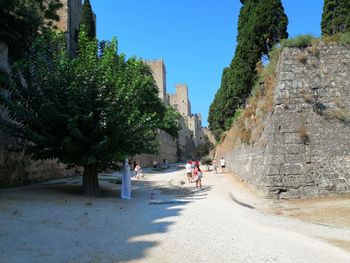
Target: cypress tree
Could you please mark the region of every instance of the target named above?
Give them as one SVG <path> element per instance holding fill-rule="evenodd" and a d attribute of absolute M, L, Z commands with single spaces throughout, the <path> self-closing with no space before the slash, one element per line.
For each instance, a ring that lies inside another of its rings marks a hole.
<path fill-rule="evenodd" d="M 237 46 L 234 57 L 229 68 L 225 70 L 222 79 L 221 87 L 218 91 L 210 108 L 208 122 L 209 120 L 209 128 L 218 136 L 225 130 L 229 129 L 236 109 L 243 105 L 250 94 L 256 78 L 256 63 L 261 60 L 262 55 L 267 55 L 272 46 L 281 39 L 288 37 L 287 29 L 288 19 L 284 12 L 284 9 L 280 0 L 241 0 L 242 6 L 239 17 L 238 26 Z"/>
<path fill-rule="evenodd" d="M 350 1 L 346 0 L 325 0 L 324 3 L 323 10 L 322 19 L 321 23 L 322 35 L 333 35 L 339 33 L 344 33 L 350 31 Z"/>
<path fill-rule="evenodd" d="M 85 29 L 83 30 L 86 31 L 88 36 L 88 37 L 92 39 L 96 37 L 96 25 L 93 17 L 93 13 L 92 8 L 90 2 L 90 0 L 85 0 L 83 5 L 82 8 L 81 18 L 80 27 L 82 27 L 82 25 Z"/>

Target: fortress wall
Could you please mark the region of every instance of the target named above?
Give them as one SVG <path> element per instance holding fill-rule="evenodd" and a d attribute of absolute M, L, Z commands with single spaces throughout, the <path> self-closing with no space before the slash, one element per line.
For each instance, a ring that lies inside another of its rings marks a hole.
<path fill-rule="evenodd" d="M 270 198 L 298 198 L 350 192 L 350 48 L 335 44 L 322 44 L 318 47 L 302 48 L 284 48 L 279 61 L 276 86 L 274 96 L 273 112 L 264 118 L 264 130 L 260 138 L 252 145 L 237 145 L 233 148 L 232 129 L 227 135 L 225 140 L 217 149 L 218 158 L 222 156 L 226 158 L 228 168 L 245 181 L 252 185 L 264 196 Z"/>
<path fill-rule="evenodd" d="M 177 139 L 171 136 L 165 132 L 159 129 L 158 134 L 156 139 L 159 144 L 160 144 L 159 149 L 159 153 L 155 155 L 149 154 L 144 154 L 138 155 L 133 157 L 133 160 L 140 162 L 141 166 L 151 166 L 153 163 L 153 161 L 157 161 L 159 164 L 163 164 L 163 159 L 166 159 L 168 163 L 174 163 L 178 161 L 177 150 Z"/>
<path fill-rule="evenodd" d="M 153 76 L 156 82 L 157 86 L 159 90 L 159 96 L 161 100 L 165 103 L 167 102 L 166 83 L 166 71 L 164 63 L 162 59 L 158 59 L 160 60 L 148 60 L 144 62 L 149 65 L 153 73 Z"/>

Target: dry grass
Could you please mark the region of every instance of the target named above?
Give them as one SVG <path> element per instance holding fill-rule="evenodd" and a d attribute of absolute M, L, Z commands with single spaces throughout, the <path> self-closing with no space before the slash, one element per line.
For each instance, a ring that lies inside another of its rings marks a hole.
<path fill-rule="evenodd" d="M 325 117 L 328 119 L 336 119 L 344 123 L 350 123 L 350 112 L 344 109 L 329 109 L 325 111 Z"/>
<path fill-rule="evenodd" d="M 307 48 L 308 53 L 309 53 L 314 56 L 318 56 L 320 53 L 320 47 L 317 45 L 313 44 L 313 45 Z"/>
<path fill-rule="evenodd" d="M 307 133 L 305 126 L 301 126 L 299 129 L 299 134 L 300 138 L 304 144 L 308 144 L 310 139 L 308 134 Z"/>
<path fill-rule="evenodd" d="M 303 64 L 306 64 L 308 59 L 308 55 L 304 52 L 302 52 L 298 54 L 297 57 L 296 57 L 299 62 Z"/>
<path fill-rule="evenodd" d="M 307 103 L 311 103 L 313 102 L 313 98 L 311 94 L 311 92 L 303 91 L 302 90 L 301 95 Z"/>
<path fill-rule="evenodd" d="M 270 63 L 265 67 L 261 62 L 257 63 L 256 68 L 258 74 L 258 78 L 253 89 L 253 94 L 249 99 L 246 107 L 240 116 L 236 119 L 231 128 L 221 139 L 220 143 L 217 147 L 217 153 L 224 155 L 229 152 L 234 148 L 239 147 L 243 144 L 253 144 L 266 145 L 266 142 L 260 143 L 261 137 L 265 128 L 264 119 L 273 111 L 274 105 L 273 95 L 276 83 L 276 72 L 277 62 L 281 53 L 281 49 L 274 49 L 270 54 Z"/>
<path fill-rule="evenodd" d="M 326 239 L 326 241 L 333 245 L 334 245 L 343 249 L 350 252 L 350 241 L 347 241 L 339 239 Z"/>

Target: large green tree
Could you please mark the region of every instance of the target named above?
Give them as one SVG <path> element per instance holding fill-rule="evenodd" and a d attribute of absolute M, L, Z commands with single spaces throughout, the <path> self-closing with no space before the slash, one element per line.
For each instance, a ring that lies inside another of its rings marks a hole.
<path fill-rule="evenodd" d="M 236 110 L 243 105 L 250 94 L 256 78 L 256 63 L 262 59 L 262 56 L 267 56 L 272 46 L 282 39 L 288 37 L 287 29 L 288 19 L 284 12 L 284 9 L 280 0 L 241 0 L 242 6 L 239 17 L 237 43 L 235 54 L 229 67 L 224 69 L 220 87 L 210 107 L 209 116 L 209 127 L 219 140 L 220 135 L 231 126 L 233 117 Z"/>
<path fill-rule="evenodd" d="M 25 53 L 30 47 L 32 42 L 40 33 L 50 29 L 59 18 L 55 11 L 62 6 L 59 0 L 0 0 L 0 39 L 8 44 L 9 48 L 9 55 L 10 59 L 18 59 L 23 57 Z"/>
<path fill-rule="evenodd" d="M 81 20 L 80 25 L 86 29 L 84 29 L 87 33 L 88 37 L 93 39 L 94 38 L 96 37 L 96 26 L 91 5 L 89 0 L 85 0 L 82 7 Z"/>
<path fill-rule="evenodd" d="M 75 58 L 70 58 L 62 45 L 57 49 L 57 39 L 40 37 L 33 47 L 31 54 L 27 59 L 16 63 L 12 71 L 11 79 L 0 85 L 8 89 L 10 96 L 1 96 L 1 103 L 7 110 L 12 121 L 1 119 L 0 127 L 13 136 L 21 139 L 19 146 L 30 156 L 35 159 L 56 159 L 69 166 L 80 166 L 84 168 L 83 177 L 83 194 L 97 196 L 101 194 L 98 182 L 97 171 L 104 168 L 112 161 L 122 161 L 125 157 L 143 153 L 154 153 L 158 147 L 155 141 L 156 130 L 162 127 L 165 107 L 158 97 L 158 90 L 149 67 L 140 60 L 134 58 L 126 60 L 124 56 L 117 54 L 116 41 L 105 42 L 103 52 L 97 52 L 97 42 L 89 38 L 85 32 L 81 31 L 79 37 L 79 55 Z"/>
<path fill-rule="evenodd" d="M 323 10 L 322 19 L 321 23 L 322 35 L 333 35 L 339 33 L 350 32 L 350 1 L 346 0 L 325 0 L 324 3 Z"/>

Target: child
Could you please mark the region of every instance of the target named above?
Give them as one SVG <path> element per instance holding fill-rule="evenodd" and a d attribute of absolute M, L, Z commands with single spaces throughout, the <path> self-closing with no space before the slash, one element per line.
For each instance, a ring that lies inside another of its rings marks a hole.
<path fill-rule="evenodd" d="M 196 167 L 194 173 L 194 180 L 192 181 L 196 182 L 196 187 L 197 189 L 199 185 L 200 189 L 202 189 L 202 187 L 201 181 L 203 174 L 199 166 L 200 165 L 196 165 Z"/>
<path fill-rule="evenodd" d="M 137 179 L 140 180 L 142 174 L 142 170 L 140 165 L 141 164 L 137 163 L 134 170 L 135 170 L 136 176 Z"/>

